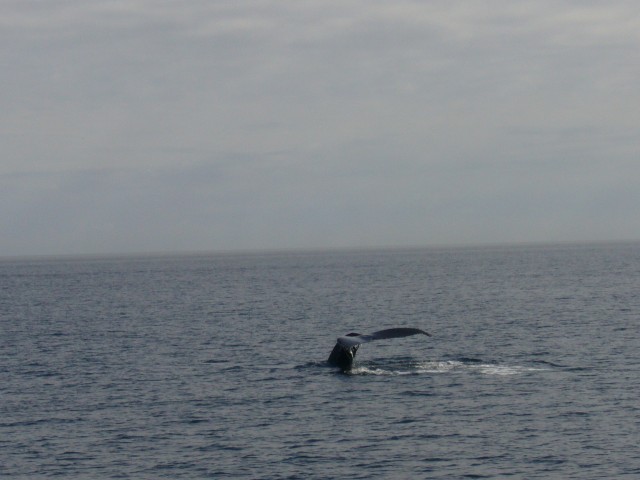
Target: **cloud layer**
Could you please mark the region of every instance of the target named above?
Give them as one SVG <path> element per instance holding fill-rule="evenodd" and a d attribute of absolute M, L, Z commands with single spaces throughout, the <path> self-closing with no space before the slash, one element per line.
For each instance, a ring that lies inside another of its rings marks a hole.
<path fill-rule="evenodd" d="M 479 2 L 263 1 L 165 1 L 20 1 L 5 1 L 0 8 L 3 89 L 0 119 L 3 159 L 0 165 L 0 255 L 249 249 L 627 239 L 640 239 L 639 85 L 640 9 L 635 2 L 600 3 L 583 1 Z"/>

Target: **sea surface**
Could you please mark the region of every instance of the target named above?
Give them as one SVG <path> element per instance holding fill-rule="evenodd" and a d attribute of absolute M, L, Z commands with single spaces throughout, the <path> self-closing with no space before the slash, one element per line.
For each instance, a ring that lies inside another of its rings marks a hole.
<path fill-rule="evenodd" d="M 78 478 L 351 479 L 520 479 L 639 479 L 640 470 L 640 244 L 609 244 L 362 251 L 103 258 L 7 259 L 0 261 L 0 478 Z M 349 332 L 367 333 L 394 326 L 423 328 L 432 334 L 367 343 L 359 349 L 354 370 L 345 374 L 325 363 L 337 337 Z"/>

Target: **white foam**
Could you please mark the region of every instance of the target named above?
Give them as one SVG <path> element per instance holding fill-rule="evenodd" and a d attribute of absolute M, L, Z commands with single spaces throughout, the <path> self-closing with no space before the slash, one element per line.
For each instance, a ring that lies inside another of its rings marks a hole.
<path fill-rule="evenodd" d="M 481 364 L 474 367 L 481 373 L 488 375 L 494 375 L 503 376 L 516 375 L 536 371 L 542 371 L 545 369 L 527 367 L 519 366 L 495 365 L 487 364 Z"/>
<path fill-rule="evenodd" d="M 458 361 L 428 361 L 426 362 L 422 362 L 416 365 L 416 369 L 415 373 L 444 373 L 449 372 L 464 365 L 463 363 Z"/>
<path fill-rule="evenodd" d="M 463 366 L 463 363 L 455 361 L 427 361 L 413 364 L 404 365 L 396 369 L 387 369 L 376 367 L 359 366 L 351 370 L 349 373 L 355 375 L 410 375 L 430 373 L 444 373 Z"/>
<path fill-rule="evenodd" d="M 395 372 L 378 368 L 370 368 L 363 366 L 358 367 L 350 370 L 348 373 L 352 375 L 391 375 Z"/>
<path fill-rule="evenodd" d="M 398 366 L 397 368 L 384 368 L 361 365 L 348 372 L 352 375 L 387 375 L 391 376 L 425 374 L 439 374 L 453 372 L 457 371 L 462 372 L 476 372 L 485 375 L 506 376 L 524 374 L 532 372 L 547 370 L 542 368 L 538 368 L 493 364 L 469 364 L 459 361 L 425 361 Z"/>

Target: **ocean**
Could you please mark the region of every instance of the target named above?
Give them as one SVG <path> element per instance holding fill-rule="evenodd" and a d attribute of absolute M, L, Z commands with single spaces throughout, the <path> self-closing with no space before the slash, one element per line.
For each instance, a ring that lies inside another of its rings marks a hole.
<path fill-rule="evenodd" d="M 0 263 L 0 478 L 64 478 L 363 479 L 640 478 L 640 243 L 591 245 L 565 245 L 127 257 L 3 259 Z M 362 344 L 352 371 L 345 374 L 325 363 L 337 337 L 350 332 L 368 333 L 388 327 L 417 327 L 432 334 Z"/>

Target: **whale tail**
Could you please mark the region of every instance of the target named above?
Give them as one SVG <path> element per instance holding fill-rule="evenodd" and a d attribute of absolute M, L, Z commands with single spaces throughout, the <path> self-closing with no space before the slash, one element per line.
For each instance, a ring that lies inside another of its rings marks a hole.
<path fill-rule="evenodd" d="M 374 340 L 404 337 L 418 334 L 431 335 L 425 331 L 415 328 L 391 328 L 367 334 L 350 333 L 342 337 L 339 337 L 327 361 L 331 365 L 339 367 L 345 371 L 351 368 L 360 344 L 369 342 Z"/>

